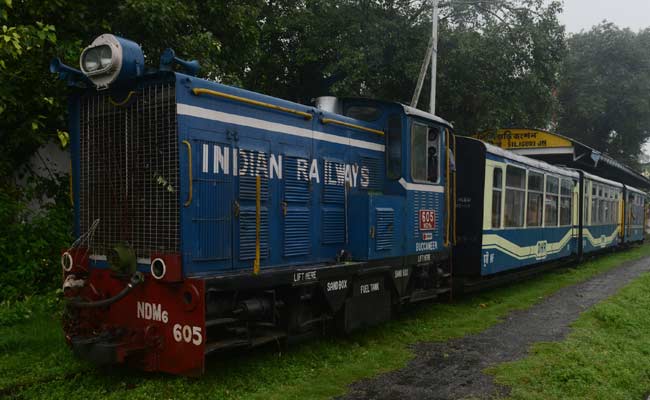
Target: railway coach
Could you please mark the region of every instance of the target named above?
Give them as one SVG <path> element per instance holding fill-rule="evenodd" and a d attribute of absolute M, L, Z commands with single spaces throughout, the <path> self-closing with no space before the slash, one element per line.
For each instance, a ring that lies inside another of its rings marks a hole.
<path fill-rule="evenodd" d="M 454 251 L 454 278 L 457 283 L 480 285 L 484 281 L 515 271 L 530 270 L 552 262 L 572 257 L 579 261 L 588 254 L 619 247 L 624 244 L 643 240 L 643 222 L 645 194 L 638 189 L 579 170 L 555 166 L 514 153 L 472 138 L 457 137 L 457 241 Z"/>

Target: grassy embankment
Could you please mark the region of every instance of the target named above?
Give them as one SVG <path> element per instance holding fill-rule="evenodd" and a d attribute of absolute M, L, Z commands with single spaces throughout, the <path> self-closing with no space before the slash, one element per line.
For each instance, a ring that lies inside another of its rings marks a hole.
<path fill-rule="evenodd" d="M 650 245 L 641 247 L 593 260 L 574 269 L 564 269 L 542 275 L 528 281 L 466 297 L 453 304 L 425 304 L 411 309 L 396 319 L 379 327 L 344 338 L 325 338 L 292 348 L 286 353 L 278 354 L 274 348 L 259 349 L 226 357 L 210 358 L 206 375 L 198 379 L 193 379 L 125 370 L 98 370 L 73 358 L 63 342 L 58 316 L 37 306 L 29 320 L 0 327 L 0 397 L 85 399 L 102 397 L 120 399 L 135 398 L 291 399 L 321 399 L 344 393 L 348 384 L 356 380 L 401 367 L 413 356 L 407 344 L 422 341 L 439 341 L 480 331 L 498 322 L 499 318 L 516 309 L 526 308 L 561 288 L 584 280 L 596 274 L 615 267 L 626 261 L 650 256 Z M 9 310 L 0 308 L 0 320 Z"/>
<path fill-rule="evenodd" d="M 494 374 L 497 382 L 512 387 L 511 398 L 528 400 L 545 399 L 600 399 L 607 400 L 646 399 L 650 391 L 650 274 L 644 274 L 613 297 L 597 305 L 583 314 L 572 326 L 572 331 L 566 341 L 551 343 L 540 343 L 533 346 L 530 356 L 525 359 L 491 368 L 488 372 Z"/>

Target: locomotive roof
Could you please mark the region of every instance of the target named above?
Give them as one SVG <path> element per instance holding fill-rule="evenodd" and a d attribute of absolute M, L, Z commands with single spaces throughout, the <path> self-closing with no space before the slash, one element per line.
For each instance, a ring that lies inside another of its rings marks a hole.
<path fill-rule="evenodd" d="M 446 120 L 440 117 L 430 113 L 402 103 L 398 102 L 368 98 L 360 97 L 343 97 L 339 99 L 344 101 L 348 100 L 352 101 L 359 100 L 366 101 L 372 103 L 381 103 L 386 104 L 397 105 L 401 107 L 406 115 L 420 117 L 446 126 L 453 129 L 453 124 Z"/>
<path fill-rule="evenodd" d="M 453 124 L 447 121 L 442 118 L 435 115 L 413 107 L 401 103 L 397 103 L 402 107 L 406 115 L 416 116 L 422 118 L 428 119 L 433 121 L 447 126 L 453 129 Z"/>
<path fill-rule="evenodd" d="M 542 161 L 523 156 L 490 144 L 470 137 L 469 139 L 480 141 L 485 147 L 487 152 L 492 154 L 528 165 L 538 169 L 559 174 L 576 178 L 579 178 L 579 174 L 575 171 L 571 169 L 567 169 L 555 166 Z"/>

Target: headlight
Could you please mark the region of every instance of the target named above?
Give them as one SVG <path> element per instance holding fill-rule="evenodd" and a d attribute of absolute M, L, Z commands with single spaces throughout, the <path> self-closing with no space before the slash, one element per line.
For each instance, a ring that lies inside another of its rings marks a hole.
<path fill-rule="evenodd" d="M 144 68 L 144 56 L 140 47 L 135 43 L 129 40 L 109 34 L 104 34 L 95 39 L 82 53 L 80 59 L 80 66 L 82 71 L 98 89 L 104 89 L 115 82 L 121 80 L 132 79 L 142 75 Z"/>
<path fill-rule="evenodd" d="M 81 61 L 82 70 L 88 75 L 93 75 L 107 71 L 111 67 L 113 62 L 112 57 L 112 49 L 107 45 L 102 45 L 96 47 L 90 48 L 83 53 Z"/>

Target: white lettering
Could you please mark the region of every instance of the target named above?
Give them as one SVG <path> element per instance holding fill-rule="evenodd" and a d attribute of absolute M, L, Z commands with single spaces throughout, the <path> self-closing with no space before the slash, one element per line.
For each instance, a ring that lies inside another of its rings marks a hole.
<path fill-rule="evenodd" d="M 437 248 L 437 242 L 433 241 L 429 242 L 420 242 L 416 243 L 416 251 L 427 251 L 436 250 Z"/>
<path fill-rule="evenodd" d="M 204 173 L 208 173 L 208 164 L 209 152 L 209 148 L 208 144 L 203 144 L 202 147 L 202 172 Z"/>
<path fill-rule="evenodd" d="M 369 185 L 369 171 L 367 167 L 366 166 L 362 166 L 364 167 L 361 167 L 361 185 L 362 187 L 367 188 Z"/>
<path fill-rule="evenodd" d="M 304 159 L 297 159 L 297 173 L 296 180 L 301 181 L 307 181 L 309 180 L 308 175 L 307 168 L 308 170 L 308 160 Z"/>
<path fill-rule="evenodd" d="M 247 175 L 249 167 L 249 155 L 247 151 L 242 149 L 239 152 L 242 161 L 240 166 L 239 173 L 242 177 L 243 176 Z"/>
<path fill-rule="evenodd" d="M 137 318 L 141 319 L 157 321 L 165 323 L 169 322 L 168 321 L 168 312 L 162 308 L 161 304 L 152 303 L 144 302 L 137 302 L 136 307 L 136 314 Z"/>
<path fill-rule="evenodd" d="M 267 161 L 265 155 L 261 152 L 257 152 L 257 158 L 255 170 L 255 176 L 259 176 L 263 177 L 267 176 L 268 170 Z"/>
<path fill-rule="evenodd" d="M 343 164 L 335 163 L 336 175 L 336 181 L 338 185 L 343 186 L 345 182 L 345 165 Z"/>
<path fill-rule="evenodd" d="M 342 290 L 347 288 L 347 280 L 337 280 L 339 281 L 335 281 L 329 282 L 327 284 L 327 291 L 335 291 Z"/>
<path fill-rule="evenodd" d="M 172 331 L 174 340 L 177 342 L 181 342 L 190 343 L 198 346 L 203 342 L 202 333 L 202 327 L 177 324 L 175 324 Z"/>
<path fill-rule="evenodd" d="M 278 179 L 282 179 L 282 155 L 278 155 L 276 158 L 276 156 L 272 154 L 270 160 L 270 174 L 269 172 L 270 179 L 274 179 L 274 174 Z"/>
<path fill-rule="evenodd" d="M 233 149 L 233 175 L 236 176 L 238 175 L 238 164 L 239 160 L 238 153 L 238 149 Z"/>
<path fill-rule="evenodd" d="M 320 183 L 319 173 L 318 168 L 318 163 L 316 159 L 313 159 L 312 161 L 310 170 L 309 175 L 309 179 L 314 181 L 315 179 L 316 183 Z"/>
<path fill-rule="evenodd" d="M 213 173 L 218 174 L 222 169 L 224 174 L 229 174 L 229 148 L 227 147 L 223 149 L 219 146 L 214 145 Z"/>

